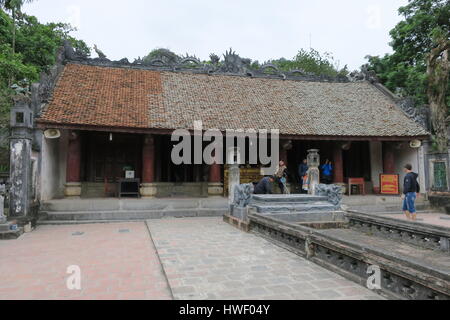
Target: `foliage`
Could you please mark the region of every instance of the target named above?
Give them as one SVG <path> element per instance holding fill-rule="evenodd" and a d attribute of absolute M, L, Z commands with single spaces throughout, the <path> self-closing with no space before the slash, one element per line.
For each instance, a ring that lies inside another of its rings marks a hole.
<path fill-rule="evenodd" d="M 347 75 L 348 73 L 347 67 L 340 69 L 338 64 L 334 59 L 331 54 L 326 52 L 322 54 L 313 49 L 308 50 L 301 49 L 295 57 L 291 60 L 283 58 L 268 61 L 262 64 L 255 60 L 241 58 L 248 63 L 249 68 L 254 70 L 259 69 L 262 65 L 270 63 L 275 65 L 282 71 L 288 71 L 294 69 L 300 69 L 308 73 L 311 73 L 315 75 L 326 75 L 330 76 Z M 160 59 L 165 63 L 175 63 L 181 60 L 183 56 L 175 53 L 168 49 L 162 48 L 158 48 L 153 50 L 143 58 L 144 63 L 156 59 Z M 223 61 L 217 54 L 211 53 L 208 60 L 202 62 L 206 64 L 222 65 Z M 186 53 L 185 57 L 196 57 Z"/>
<path fill-rule="evenodd" d="M 23 82 L 30 83 L 38 80 L 40 72 L 48 70 L 55 62 L 57 50 L 63 43 L 66 40 L 70 41 L 75 49 L 89 55 L 90 50 L 84 41 L 76 39 L 69 34 L 74 30 L 70 25 L 63 23 L 53 23 L 43 24 L 38 21 L 36 17 L 27 15 L 20 12 L 20 8 L 25 1 L 13 0 L 0 0 L 0 138 L 6 134 L 9 122 L 9 113 L 12 103 L 12 96 L 14 92 L 10 87 L 12 83 Z M 0 148 L 4 144 L 4 140 L 0 139 Z M 6 13 L 11 11 L 11 16 Z M 13 17 L 13 10 L 14 8 L 14 20 Z"/>
<path fill-rule="evenodd" d="M 392 91 L 397 93 L 402 96 L 409 96 L 413 98 L 417 105 L 428 103 L 427 86 L 428 85 L 426 71 L 427 67 L 426 60 L 427 56 L 436 45 L 436 38 L 443 37 L 449 38 L 450 28 L 450 2 L 447 0 L 410 0 L 407 5 L 400 8 L 399 12 L 405 19 L 398 23 L 390 32 L 392 39 L 391 45 L 394 51 L 394 54 L 388 54 L 383 57 L 372 56 L 368 56 L 368 62 L 367 66 L 369 70 L 374 70 L 382 83 Z M 447 87 L 447 105 L 450 105 L 450 83 Z"/>
<path fill-rule="evenodd" d="M 180 56 L 168 49 L 162 48 L 158 48 L 153 50 L 147 55 L 143 58 L 143 61 L 147 63 L 155 59 L 161 59 L 164 63 L 173 64 L 177 62 L 181 59 L 181 56 Z"/>
<path fill-rule="evenodd" d="M 322 54 L 316 50 L 311 48 L 309 51 L 302 49 L 298 52 L 296 56 L 291 60 L 283 58 L 278 59 L 269 61 L 271 63 L 277 66 L 280 70 L 287 71 L 296 69 L 305 71 L 305 72 L 314 74 L 315 75 L 327 75 L 329 76 L 346 75 L 348 74 L 347 66 L 339 70 L 339 63 L 335 61 L 331 53 L 326 52 Z"/>

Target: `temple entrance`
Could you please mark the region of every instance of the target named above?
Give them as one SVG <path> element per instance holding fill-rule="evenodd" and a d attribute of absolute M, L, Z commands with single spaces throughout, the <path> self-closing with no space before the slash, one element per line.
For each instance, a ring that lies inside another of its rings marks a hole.
<path fill-rule="evenodd" d="M 125 178 L 125 171 L 134 171 L 134 178 L 141 179 L 142 163 L 142 136 L 134 134 L 111 133 L 105 132 L 83 132 L 82 138 L 81 165 L 82 197 L 116 197 L 118 194 L 118 185 L 119 179 Z"/>
<path fill-rule="evenodd" d="M 343 164 L 344 176 L 347 180 L 350 177 L 364 178 L 365 181 L 371 181 L 370 151 L 369 142 L 367 141 L 355 141 L 351 143 L 349 150 L 343 150 Z"/>

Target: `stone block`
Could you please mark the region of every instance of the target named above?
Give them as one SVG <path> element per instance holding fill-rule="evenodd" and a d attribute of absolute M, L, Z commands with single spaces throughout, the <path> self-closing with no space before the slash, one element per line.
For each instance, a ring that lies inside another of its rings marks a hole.
<path fill-rule="evenodd" d="M 141 184 L 140 193 L 141 197 L 146 198 L 152 198 L 156 196 L 157 192 L 157 188 L 156 184 L 152 183 L 143 183 Z"/>
<path fill-rule="evenodd" d="M 81 183 L 79 182 L 69 182 L 65 184 L 65 186 L 64 195 L 67 197 L 80 197 L 81 195 Z"/>
<path fill-rule="evenodd" d="M 248 212 L 248 207 L 232 207 L 231 211 L 231 215 L 236 218 L 243 221 L 247 221 L 249 219 L 247 218 Z"/>
<path fill-rule="evenodd" d="M 223 194 L 223 184 L 221 183 L 210 183 L 212 182 L 208 183 L 208 196 L 222 196 Z"/>

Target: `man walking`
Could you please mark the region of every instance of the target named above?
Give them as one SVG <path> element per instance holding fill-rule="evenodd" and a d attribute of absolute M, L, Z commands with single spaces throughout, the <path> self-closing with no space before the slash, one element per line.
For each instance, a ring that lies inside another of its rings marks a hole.
<path fill-rule="evenodd" d="M 402 196 L 403 202 L 403 211 L 408 219 L 416 220 L 416 215 L 415 202 L 416 198 L 419 194 L 420 190 L 420 187 L 417 181 L 418 174 L 413 172 L 412 173 L 412 168 L 411 164 L 406 164 L 404 167 L 404 171 L 406 174 L 404 178 L 403 192 Z"/>

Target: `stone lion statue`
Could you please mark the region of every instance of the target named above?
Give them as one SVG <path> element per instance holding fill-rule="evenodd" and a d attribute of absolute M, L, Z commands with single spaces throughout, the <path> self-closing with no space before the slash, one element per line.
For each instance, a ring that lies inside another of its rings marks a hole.
<path fill-rule="evenodd" d="M 249 184 L 240 184 L 235 186 L 234 188 L 234 192 L 233 205 L 236 207 L 246 207 L 249 203 L 254 190 L 254 187 L 252 183 L 247 183 Z"/>
<path fill-rule="evenodd" d="M 323 196 L 327 196 L 329 202 L 336 206 L 340 206 L 341 204 L 343 194 L 342 187 L 338 185 L 332 184 L 317 184 L 316 187 L 316 195 Z"/>

